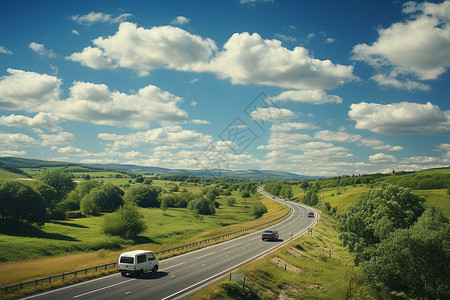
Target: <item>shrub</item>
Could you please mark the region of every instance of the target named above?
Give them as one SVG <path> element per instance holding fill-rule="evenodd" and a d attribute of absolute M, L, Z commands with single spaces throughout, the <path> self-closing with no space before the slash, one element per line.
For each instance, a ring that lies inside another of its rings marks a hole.
<path fill-rule="evenodd" d="M 259 218 L 265 213 L 268 211 L 266 206 L 261 203 L 257 203 L 252 206 L 250 210 L 251 215 L 255 217 L 255 219 Z"/>
<path fill-rule="evenodd" d="M 104 221 L 102 228 L 103 232 L 108 235 L 119 236 L 126 239 L 133 238 L 137 237 L 138 235 L 146 230 L 146 225 L 144 221 L 144 217 L 140 214 L 136 205 L 132 204 L 126 204 L 113 213 L 105 216 Z"/>

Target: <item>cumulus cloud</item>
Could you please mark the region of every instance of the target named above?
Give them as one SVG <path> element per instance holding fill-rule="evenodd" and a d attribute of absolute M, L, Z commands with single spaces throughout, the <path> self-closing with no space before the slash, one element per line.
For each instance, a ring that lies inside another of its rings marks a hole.
<path fill-rule="evenodd" d="M 192 121 L 193 124 L 210 124 L 210 121 L 206 120 L 194 119 Z"/>
<path fill-rule="evenodd" d="M 450 0 L 439 4 L 425 2 L 421 3 L 409 2 L 405 4 L 403 12 L 410 15 L 406 21 L 392 24 L 389 28 L 383 28 L 378 30 L 379 37 L 372 45 L 364 44 L 359 44 L 354 47 L 352 51 L 354 60 L 363 61 L 375 67 L 386 67 L 391 69 L 397 74 L 411 74 L 422 80 L 436 79 L 445 72 L 450 65 Z"/>
<path fill-rule="evenodd" d="M 11 51 L 3 46 L 0 46 L 0 53 L 3 54 L 11 55 L 13 54 L 12 51 Z"/>
<path fill-rule="evenodd" d="M 394 77 L 383 74 L 377 74 L 371 77 L 371 79 L 375 81 L 378 85 L 386 87 L 392 87 L 405 90 L 412 91 L 416 90 L 427 91 L 431 90 L 431 86 L 416 81 L 412 81 L 408 79 L 407 79 L 403 81 L 399 80 Z"/>
<path fill-rule="evenodd" d="M 182 25 L 186 24 L 190 22 L 190 19 L 187 18 L 183 16 L 177 16 L 176 18 L 172 20 L 171 24 L 176 25 Z"/>
<path fill-rule="evenodd" d="M 20 124 L 45 124 L 47 129 L 56 124 L 56 118 L 80 121 L 96 124 L 116 126 L 123 125 L 136 129 L 148 128 L 150 122 L 175 122 L 187 120 L 187 113 L 177 106 L 183 99 L 150 84 L 134 93 L 127 94 L 116 91 L 111 91 L 105 84 L 97 84 L 75 81 L 70 89 L 70 96 L 65 99 L 60 99 L 61 89 L 60 91 L 61 80 L 53 76 L 18 70 L 8 69 L 10 75 L 0 78 L 0 108 L 10 110 L 23 110 L 29 112 L 39 111 L 46 114 L 40 114 L 33 120 L 18 116 L 4 117 L 0 120 L 4 124 L 11 123 Z"/>
<path fill-rule="evenodd" d="M 351 134 L 344 132 L 336 132 L 327 130 L 323 130 L 315 133 L 314 138 L 316 139 L 328 141 L 349 142 L 355 142 L 361 139 L 360 135 Z"/>
<path fill-rule="evenodd" d="M 51 58 L 55 57 L 55 53 L 51 50 L 47 50 L 43 44 L 35 43 L 36 42 L 32 42 L 29 44 L 29 48 L 31 49 L 42 57 L 47 57 Z"/>
<path fill-rule="evenodd" d="M 27 135 L 20 133 L 12 133 L 14 134 L 6 133 L 0 133 L 0 149 L 4 149 L 11 150 L 11 148 L 17 148 L 32 147 L 37 145 L 37 143 L 35 139 Z"/>
<path fill-rule="evenodd" d="M 82 52 L 73 53 L 65 59 L 81 63 L 81 65 L 89 67 L 93 69 L 110 69 L 114 68 L 113 64 L 111 59 L 105 56 L 102 50 L 98 48 L 88 47 L 85 47 Z"/>
<path fill-rule="evenodd" d="M 317 128 L 316 126 L 309 123 L 293 122 L 285 122 L 283 123 L 277 124 L 273 124 L 270 130 L 273 132 L 285 132 L 295 130 L 311 129 L 315 129 Z"/>
<path fill-rule="evenodd" d="M 178 126 L 171 126 L 167 127 L 163 127 L 124 135 L 101 133 L 97 136 L 101 139 L 115 142 L 112 144 L 108 145 L 112 150 L 116 150 L 129 147 L 135 147 L 144 144 L 170 144 L 180 146 L 185 146 L 192 145 L 198 147 L 203 147 L 212 142 L 212 138 L 210 136 L 191 130 L 185 130 Z"/>
<path fill-rule="evenodd" d="M 71 20 L 78 22 L 79 24 L 86 25 L 91 25 L 95 23 L 120 23 L 125 21 L 128 17 L 132 16 L 132 14 L 127 13 L 114 17 L 112 15 L 103 13 L 101 12 L 91 12 L 85 15 L 78 15 L 72 16 Z"/>
<path fill-rule="evenodd" d="M 20 70 L 11 69 L 7 69 L 7 72 L 11 75 L 4 76 L 0 78 L 0 108 L 11 110 L 16 110 L 37 111 L 39 106 L 44 103 L 54 100 L 55 101 L 59 100 L 61 92 L 60 88 L 61 80 L 54 76 L 32 72 L 28 72 Z"/>
<path fill-rule="evenodd" d="M 272 98 L 272 100 L 277 101 L 289 101 L 309 103 L 317 104 L 334 103 L 342 103 L 342 98 L 336 95 L 328 95 L 325 91 L 316 89 L 314 90 L 302 90 L 286 91 Z"/>
<path fill-rule="evenodd" d="M 53 135 L 45 134 L 40 134 L 40 136 L 42 140 L 41 142 L 41 146 L 51 146 L 69 144 L 75 141 L 75 138 L 73 134 L 68 132 L 60 132 L 58 133 Z"/>
<path fill-rule="evenodd" d="M 257 84 L 299 89 L 319 89 L 334 88 L 341 84 L 358 79 L 353 74 L 353 66 L 347 66 L 334 64 L 330 61 L 313 58 L 305 48 L 299 47 L 290 50 L 282 46 L 279 40 L 263 40 L 259 34 L 236 33 L 231 36 L 219 53 L 214 40 L 194 35 L 180 28 L 171 26 L 161 26 L 148 29 L 140 27 L 133 23 L 123 22 L 115 34 L 108 37 L 100 37 L 92 41 L 96 47 L 86 47 L 82 52 L 74 53 L 67 59 L 77 61 L 86 66 L 99 69 L 104 68 L 119 67 L 133 69 L 143 76 L 147 76 L 152 69 L 159 68 L 164 68 L 187 71 L 212 73 L 223 79 L 230 79 L 233 84 Z"/>
<path fill-rule="evenodd" d="M 0 148 L 0 156 L 6 156 L 15 157 L 20 156 L 24 156 L 28 153 L 26 151 L 10 150 L 1 150 Z"/>
<path fill-rule="evenodd" d="M 382 153 L 379 153 L 369 156 L 369 160 L 373 163 L 392 163 L 397 161 L 397 160 L 394 155 L 389 155 Z"/>
<path fill-rule="evenodd" d="M 230 79 L 233 84 L 248 84 L 252 83 L 271 86 L 277 86 L 286 88 L 305 89 L 317 89 L 334 88 L 343 83 L 357 79 L 353 74 L 353 66 L 337 65 L 328 60 L 320 60 L 310 56 L 308 50 L 302 47 L 296 47 L 292 50 L 283 47 L 280 41 L 276 40 L 263 40 L 260 35 L 256 33 L 250 34 L 245 32 L 233 34 L 224 46 L 224 50 L 211 60 L 208 70 L 216 74 L 221 78 L 226 79 Z"/>
<path fill-rule="evenodd" d="M 440 134 L 450 134 L 450 120 L 449 122 L 450 111 L 441 111 L 439 107 L 429 102 L 424 104 L 405 102 L 389 104 L 385 105 L 381 104 L 360 102 L 352 104 L 348 113 L 350 119 L 356 121 L 355 127 L 359 129 L 366 129 L 374 132 L 386 134 L 421 134 L 425 135 Z"/>
<path fill-rule="evenodd" d="M 170 69 L 183 70 L 194 70 L 198 69 L 200 65 L 207 63 L 212 54 L 216 49 L 215 43 L 210 39 L 204 39 L 197 35 L 191 34 L 184 30 L 177 27 L 169 26 L 154 27 L 150 29 L 139 27 L 133 23 L 125 22 L 120 24 L 119 28 L 115 35 L 104 38 L 100 37 L 93 41 L 95 45 L 103 50 L 96 50 L 97 56 L 100 54 L 112 61 L 118 66 L 132 69 L 142 72 L 148 72 L 155 68 L 166 67 Z M 80 56 L 80 62 L 83 62 L 83 56 Z M 89 49 L 89 53 L 95 50 Z M 84 49 L 82 53 L 88 50 Z"/>
<path fill-rule="evenodd" d="M 272 107 L 266 107 L 268 108 L 261 107 L 257 107 L 255 111 L 253 111 L 250 115 L 253 119 L 265 121 L 276 121 L 282 119 L 287 119 L 296 117 L 296 115 L 291 111 L 287 109 Z"/>
<path fill-rule="evenodd" d="M 21 115 L 17 115 L 13 114 L 8 116 L 0 116 L 0 125 L 11 127 L 15 127 L 26 128 L 37 130 L 42 129 L 47 129 L 52 131 L 56 131 L 62 128 L 58 125 L 59 119 L 50 113 L 40 112 L 33 117 L 29 117 Z"/>
<path fill-rule="evenodd" d="M 159 122 L 172 122 L 185 120 L 188 114 L 176 105 L 183 100 L 181 98 L 167 92 L 161 90 L 157 87 L 152 85 L 147 86 L 141 89 L 136 93 L 128 94 L 110 91 L 106 85 L 81 82 L 75 82 L 70 89 L 70 97 L 57 103 L 48 103 L 46 108 L 51 111 L 56 115 L 66 119 L 81 121 L 97 124 L 116 126 L 121 124 L 134 128 L 147 128 L 150 121 Z"/>

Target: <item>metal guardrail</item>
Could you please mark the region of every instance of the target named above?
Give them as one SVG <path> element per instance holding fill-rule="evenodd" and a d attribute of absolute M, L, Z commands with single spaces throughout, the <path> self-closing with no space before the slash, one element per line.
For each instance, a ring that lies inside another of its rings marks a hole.
<path fill-rule="evenodd" d="M 276 219 L 248 228 L 234 232 L 188 244 L 183 245 L 172 248 L 154 252 L 155 255 L 169 253 L 175 251 L 181 251 L 185 250 L 199 246 L 211 244 L 220 241 L 224 241 L 233 236 L 238 236 L 251 231 L 260 229 L 270 224 L 281 220 L 285 218 L 293 211 L 290 207 L 288 212 L 282 216 Z M 67 276 L 73 275 L 72 279 L 77 277 L 77 274 L 86 274 L 90 271 L 107 270 L 109 266 L 117 267 L 118 262 L 109 263 L 97 266 L 74 271 L 60 274 L 43 278 L 33 280 L 11 285 L 0 287 L 0 291 L 4 290 L 5 295 L 12 290 L 23 289 L 24 287 L 34 285 L 36 288 L 40 282 L 48 282 L 48 285 L 51 285 L 51 280 L 59 278 L 64 281 Z"/>

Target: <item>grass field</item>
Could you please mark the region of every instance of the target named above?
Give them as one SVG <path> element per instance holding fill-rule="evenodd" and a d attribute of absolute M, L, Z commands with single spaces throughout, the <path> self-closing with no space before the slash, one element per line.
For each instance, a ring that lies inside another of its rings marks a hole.
<path fill-rule="evenodd" d="M 357 267 L 353 267 L 353 259 L 338 238 L 338 233 L 335 229 L 336 220 L 323 214 L 318 225 L 314 227 L 313 235 L 304 235 L 278 250 L 260 259 L 249 263 L 232 273 L 244 274 L 246 278 L 246 284 L 256 291 L 260 299 L 344 299 L 348 296 L 352 299 L 368 299 L 376 293 L 364 279 Z M 228 294 L 219 286 L 230 279 L 228 275 L 220 282 L 216 282 L 188 298 L 189 300 L 202 299 L 237 299 Z"/>
<path fill-rule="evenodd" d="M 220 207 L 216 211 L 216 215 L 206 216 L 192 214 L 188 209 L 181 209 L 169 208 L 164 212 L 160 209 L 140 209 L 149 227 L 136 241 L 126 241 L 105 236 L 101 232 L 102 216 L 47 223 L 44 227 L 31 233 L 25 229 L 21 236 L 14 235 L 0 234 L 0 254 L 4 260 L 17 260 L 0 263 L 3 272 L 0 273 L 0 286 L 16 283 L 111 262 L 116 260 L 120 252 L 140 248 L 158 251 L 250 227 L 275 219 L 284 214 L 288 210 L 285 206 L 267 199 L 260 200 L 256 197 L 244 199 L 234 194 L 238 203 L 231 207 L 226 204 L 226 198 L 219 198 Z M 262 201 L 270 211 L 255 221 L 246 207 L 257 201 Z M 110 246 L 113 250 L 105 250 L 93 251 L 95 247 L 100 248 Z M 114 250 L 114 246 L 124 244 L 124 248 Z M 53 258 L 43 258 L 49 256 Z"/>

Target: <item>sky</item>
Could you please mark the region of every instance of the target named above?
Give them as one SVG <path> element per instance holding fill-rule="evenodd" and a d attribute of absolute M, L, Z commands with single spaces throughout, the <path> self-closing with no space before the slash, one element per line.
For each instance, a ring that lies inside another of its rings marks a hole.
<path fill-rule="evenodd" d="M 0 0 L 0 156 L 8 156 L 79 163 L 114 163 L 185 169 L 277 170 L 312 176 L 329 176 L 417 170 L 450 165 L 450 1 L 411 2 L 403 1 L 316 0 L 140 1 L 44 1 Z"/>

